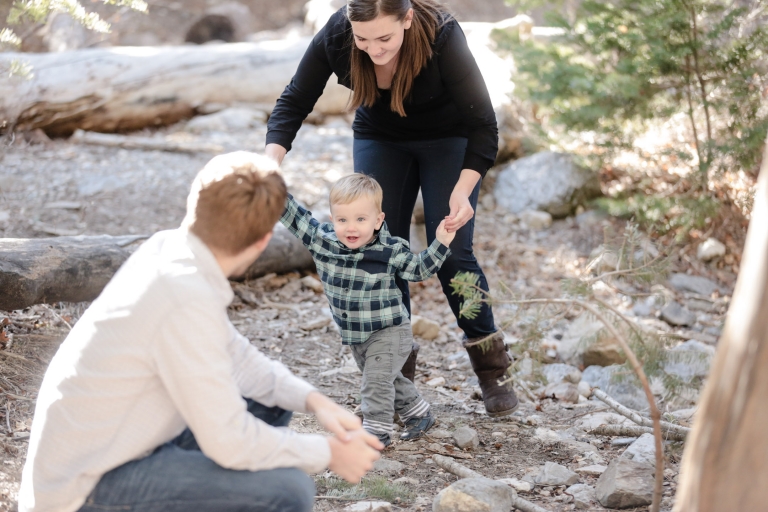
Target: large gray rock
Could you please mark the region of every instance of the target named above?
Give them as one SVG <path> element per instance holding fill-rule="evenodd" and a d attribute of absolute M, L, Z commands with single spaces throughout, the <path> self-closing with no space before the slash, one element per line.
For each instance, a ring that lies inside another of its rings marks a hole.
<path fill-rule="evenodd" d="M 546 151 L 516 160 L 505 167 L 500 173 L 495 184 L 494 195 L 497 204 L 516 214 L 528 210 L 540 210 L 548 212 L 554 217 L 562 217 L 572 214 L 578 205 L 600 194 L 599 182 L 596 173 L 580 167 L 575 163 L 572 155 Z"/>
<path fill-rule="evenodd" d="M 582 376 L 583 380 L 593 387 L 598 387 L 620 403 L 635 410 L 643 411 L 648 409 L 648 403 L 645 395 L 639 383 L 636 382 L 633 376 L 626 376 L 628 370 L 623 366 L 617 365 L 605 366 L 607 367 L 594 366 L 590 366 L 585 369 Z"/>
<path fill-rule="evenodd" d="M 681 291 L 694 293 L 705 296 L 709 296 L 716 291 L 721 291 L 721 288 L 714 282 L 701 276 L 693 276 L 681 273 L 673 273 L 668 282 L 675 288 Z"/>
<path fill-rule="evenodd" d="M 622 453 L 621 457 L 623 457 L 634 461 L 648 464 L 654 467 L 656 462 L 655 455 L 655 440 L 654 435 L 650 433 L 645 433 L 636 440 Z"/>
<path fill-rule="evenodd" d="M 509 512 L 512 506 L 512 498 L 517 495 L 514 490 L 506 484 L 485 478 L 473 478 L 460 480 L 443 489 L 434 499 L 432 508 L 433 512 Z"/>
<path fill-rule="evenodd" d="M 540 470 L 538 474 L 534 479 L 534 483 L 538 485 L 548 486 L 573 485 L 579 481 L 579 475 L 576 473 L 561 465 L 551 462 L 547 462 Z"/>
<path fill-rule="evenodd" d="M 712 359 L 714 358 L 715 349 L 696 340 L 689 340 L 668 351 L 667 359 L 664 364 L 664 371 L 686 382 L 691 382 L 694 378 L 698 377 L 702 378 L 708 375 Z"/>
<path fill-rule="evenodd" d="M 645 463 L 636 462 L 627 458 L 619 457 L 610 463 L 607 470 L 599 477 L 596 485 L 595 492 L 597 499 L 605 508 L 625 508 L 645 506 L 652 502 L 654 479 L 653 467 Z"/>

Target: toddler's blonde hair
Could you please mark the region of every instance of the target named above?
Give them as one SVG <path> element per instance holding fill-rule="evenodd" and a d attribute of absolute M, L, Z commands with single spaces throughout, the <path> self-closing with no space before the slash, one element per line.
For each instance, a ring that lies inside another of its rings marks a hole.
<path fill-rule="evenodd" d="M 341 205 L 348 204 L 363 196 L 370 197 L 374 202 L 378 212 L 382 211 L 383 192 L 381 187 L 375 179 L 369 176 L 358 173 L 357 173 L 340 178 L 332 187 L 330 191 L 329 198 L 330 205 Z"/>

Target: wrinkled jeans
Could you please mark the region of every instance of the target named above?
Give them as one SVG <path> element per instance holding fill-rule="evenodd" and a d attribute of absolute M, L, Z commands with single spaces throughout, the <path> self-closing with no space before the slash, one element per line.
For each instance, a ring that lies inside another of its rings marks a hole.
<path fill-rule="evenodd" d="M 313 480 L 300 469 L 285 468 L 252 472 L 222 468 L 202 453 L 191 431 L 187 428 L 181 435 L 157 449 L 147 457 L 126 463 L 103 475 L 79 512 L 114 511 L 169 512 L 308 512 L 312 510 L 315 491 Z M 269 408 L 247 399 L 249 412 L 272 426 L 287 426 L 293 414 L 278 407 Z"/>

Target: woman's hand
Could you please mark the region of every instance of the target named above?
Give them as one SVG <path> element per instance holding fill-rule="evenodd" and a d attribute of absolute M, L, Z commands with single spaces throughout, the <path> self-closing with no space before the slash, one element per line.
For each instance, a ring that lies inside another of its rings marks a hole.
<path fill-rule="evenodd" d="M 277 162 L 278 166 L 281 165 L 287 151 L 284 147 L 278 144 L 274 143 L 266 144 L 265 151 L 265 156 L 270 158 Z"/>
<path fill-rule="evenodd" d="M 467 223 L 474 216 L 474 210 L 470 203 L 469 198 L 481 177 L 479 173 L 470 169 L 464 169 L 450 197 L 449 202 L 450 213 L 446 219 L 445 228 L 449 233 L 456 231 Z"/>

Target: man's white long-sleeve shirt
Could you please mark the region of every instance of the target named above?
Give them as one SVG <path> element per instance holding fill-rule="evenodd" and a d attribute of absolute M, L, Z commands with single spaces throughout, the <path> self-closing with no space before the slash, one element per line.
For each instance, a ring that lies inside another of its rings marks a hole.
<path fill-rule="evenodd" d="M 234 295 L 212 252 L 195 236 L 183 228 L 156 234 L 133 254 L 73 328 L 50 363 L 39 392 L 19 498 L 19 512 L 45 511 L 70 512 L 80 508 L 103 474 L 124 463 L 142 457 L 190 427 L 204 454 L 224 468 L 252 471 L 292 466 L 310 472 L 322 470 L 330 462 L 330 447 L 324 436 L 301 434 L 267 425 L 247 412 L 244 396 L 266 405 L 304 413 L 307 395 L 315 388 L 293 375 L 281 364 L 266 357 L 238 333 L 227 317 L 227 307 Z"/>

